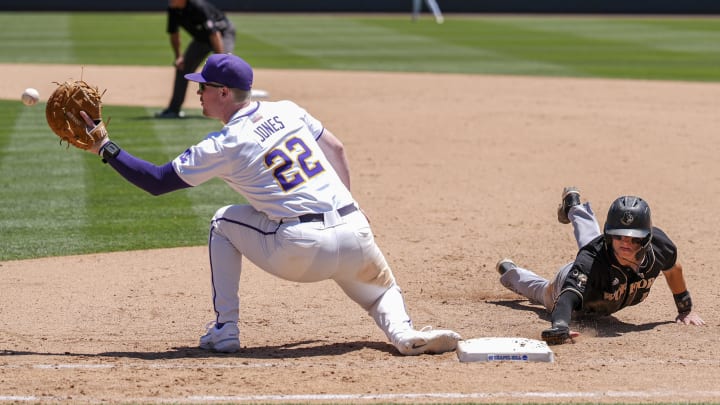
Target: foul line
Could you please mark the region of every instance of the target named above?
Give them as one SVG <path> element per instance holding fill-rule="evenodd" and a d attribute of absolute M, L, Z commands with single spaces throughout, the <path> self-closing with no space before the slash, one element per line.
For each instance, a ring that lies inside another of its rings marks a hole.
<path fill-rule="evenodd" d="M 323 401 L 327 402 L 340 401 L 382 401 L 417 400 L 462 400 L 483 399 L 540 400 L 567 399 L 592 400 L 597 398 L 668 399 L 682 397 L 720 399 L 720 391 L 648 390 L 650 391 L 551 391 L 545 392 L 531 391 L 455 393 L 390 393 L 368 394 L 295 394 L 239 395 L 225 395 L 174 397 L 123 398 L 130 402 L 171 403 L 262 402 Z M 146 365 L 132 364 L 65 363 L 24 365 L 2 365 L 0 369 L 31 368 L 46 370 L 90 369 L 98 370 L 118 368 L 181 369 L 190 367 L 185 362 L 179 363 Z M 7 393 L 0 393 L 0 403 L 9 402 L 21 403 L 28 402 L 65 402 L 67 397 L 11 395 Z M 282 367 L 283 364 L 265 362 L 248 364 L 239 363 L 203 364 L 194 364 L 192 368 L 247 368 Z M 78 396 L 76 400 L 89 403 L 104 403 L 102 398 Z M 714 360 L 711 364 L 718 364 Z"/>
<path fill-rule="evenodd" d="M 345 400 L 385 400 L 389 401 L 407 399 L 477 399 L 500 398 L 591 398 L 604 397 L 625 398 L 629 397 L 638 398 L 677 397 L 678 395 L 706 397 L 720 397 L 720 391 L 699 391 L 695 392 L 661 391 L 604 391 L 602 392 L 510 392 L 488 393 L 433 393 L 361 394 L 346 394 L 266 395 L 230 396 L 191 396 L 184 400 L 192 402 L 242 402 L 265 401 L 322 401 Z"/>
<path fill-rule="evenodd" d="M 694 398 L 701 397 L 715 398 L 720 397 L 720 391 L 677 391 L 660 390 L 656 391 L 601 391 L 579 392 L 510 392 L 488 393 L 406 393 L 384 394 L 303 394 L 281 395 L 249 395 L 227 396 L 195 396 L 176 398 L 160 398 L 156 397 L 140 398 L 124 398 L 131 402 L 174 403 L 247 402 L 268 401 L 328 401 L 349 400 L 353 401 L 366 400 L 371 401 L 382 400 L 386 401 L 405 400 L 437 399 L 448 400 L 473 399 L 497 399 L 504 398 L 525 399 L 540 398 L 544 399 L 573 398 L 593 399 L 602 397 L 655 399 L 667 397 L 673 398 L 690 396 Z M 16 396 L 0 395 L 0 402 L 9 401 L 15 402 L 50 401 L 63 401 L 67 398 L 54 397 Z M 98 398 L 91 398 L 79 396 L 74 399 L 84 402 L 99 403 L 105 401 Z"/>

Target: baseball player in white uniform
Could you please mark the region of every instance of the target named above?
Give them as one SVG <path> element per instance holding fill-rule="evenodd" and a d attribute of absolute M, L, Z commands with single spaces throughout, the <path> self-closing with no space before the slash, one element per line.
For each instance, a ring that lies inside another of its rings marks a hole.
<path fill-rule="evenodd" d="M 213 307 L 217 318 L 200 339 L 200 348 L 224 352 L 234 352 L 240 350 L 239 329 L 239 286 L 243 255 L 262 269 L 278 277 L 295 282 L 312 282 L 333 279 L 350 298 L 368 312 L 399 352 L 406 355 L 447 352 L 455 349 L 460 335 L 451 330 L 415 329 L 405 307 L 404 299 L 388 264 L 375 242 L 369 223 L 350 192 L 350 175 L 342 143 L 314 117 L 291 101 L 255 101 L 251 99 L 253 70 L 242 58 L 230 54 L 212 54 L 200 72 L 185 75 L 188 80 L 199 83 L 198 93 L 205 116 L 220 120 L 224 126 L 164 165 L 157 166 L 132 156 L 107 138 L 92 149 L 130 182 L 155 195 L 199 185 L 213 178 L 220 178 L 248 200 L 249 205 L 229 205 L 218 209 L 211 221 L 209 243 Z M 84 115 L 89 127 L 95 124 Z"/>
<path fill-rule="evenodd" d="M 426 4 L 432 13 L 436 21 L 436 23 L 441 24 L 445 21 L 442 13 L 436 0 L 425 0 Z M 412 9 L 412 20 L 416 21 L 419 19 L 422 7 L 423 0 L 413 0 Z"/>

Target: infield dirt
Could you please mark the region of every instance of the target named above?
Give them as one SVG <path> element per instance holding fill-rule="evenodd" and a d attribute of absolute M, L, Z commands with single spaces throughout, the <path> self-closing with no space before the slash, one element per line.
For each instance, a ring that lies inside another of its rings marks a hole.
<path fill-rule="evenodd" d="M 665 230 L 675 242 L 697 310 L 707 323 L 706 327 L 676 326 L 673 298 L 661 276 L 646 302 L 597 321 L 574 325 L 583 335 L 573 344 L 553 347 L 555 363 L 459 363 L 455 353 L 400 357 L 371 320 L 332 283 L 298 284 L 273 278 L 246 261 L 241 280 L 241 353 L 223 356 L 195 349 L 206 322 L 213 320 L 206 246 L 0 262 L 0 402 L 118 403 L 123 402 L 671 402 L 720 402 L 719 263 L 720 218 L 713 212 L 720 198 L 718 151 L 720 147 L 720 84 L 646 81 L 356 72 L 257 70 L 255 87 L 270 91 L 270 100 L 291 99 L 303 106 L 344 141 L 350 157 L 353 194 L 371 220 L 376 237 L 402 287 L 415 325 L 455 329 L 465 337 L 538 337 L 549 321 L 543 310 L 501 287 L 493 265 L 504 256 L 549 277 L 576 253 L 571 227 L 557 223 L 555 211 L 563 185 L 577 185 L 603 222 L 609 203 L 620 194 L 637 194 L 650 202 L 655 224 Z M 168 101 L 173 71 L 163 68 L 44 65 L 1 65 L 4 76 L 14 79 L 0 83 L 0 97 L 17 100 L 25 87 L 38 87 L 43 102 L 58 80 L 83 78 L 107 90 L 105 104 L 162 106 Z M 190 90 L 185 107 L 200 106 Z"/>

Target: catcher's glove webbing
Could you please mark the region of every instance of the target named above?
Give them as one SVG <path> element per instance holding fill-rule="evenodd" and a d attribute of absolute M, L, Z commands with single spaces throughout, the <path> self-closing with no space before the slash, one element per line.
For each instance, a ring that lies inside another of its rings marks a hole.
<path fill-rule="evenodd" d="M 101 116 L 102 104 L 101 98 L 105 94 L 99 92 L 97 87 L 91 86 L 83 81 L 67 81 L 59 84 L 48 100 L 46 108 L 46 119 L 51 130 L 60 138 L 60 142 L 64 141 L 78 148 L 86 150 L 91 148 L 95 143 L 107 137 L 107 132 Z M 85 111 L 96 125 L 90 129 L 78 112 Z"/>

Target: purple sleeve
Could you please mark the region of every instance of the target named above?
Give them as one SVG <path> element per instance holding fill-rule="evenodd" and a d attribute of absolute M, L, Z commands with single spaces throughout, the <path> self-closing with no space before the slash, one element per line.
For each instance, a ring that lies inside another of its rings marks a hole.
<path fill-rule="evenodd" d="M 121 175 L 131 183 L 153 195 L 159 195 L 185 188 L 192 187 L 178 176 L 174 170 L 171 161 L 161 166 L 157 166 L 141 159 L 135 157 L 122 149 L 119 154 L 113 159 L 109 159 L 109 164 Z"/>

